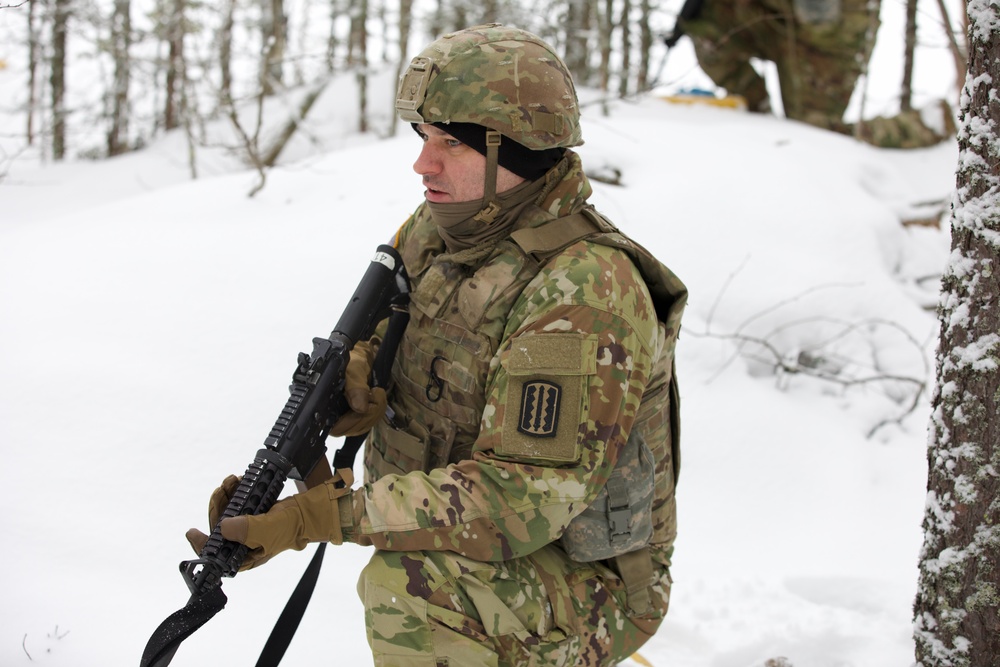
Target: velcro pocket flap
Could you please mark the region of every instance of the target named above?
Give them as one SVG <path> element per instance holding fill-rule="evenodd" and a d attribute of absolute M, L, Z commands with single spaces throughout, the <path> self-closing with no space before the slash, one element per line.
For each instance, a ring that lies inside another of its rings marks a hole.
<path fill-rule="evenodd" d="M 598 344 L 598 338 L 595 334 L 562 333 L 558 334 L 536 334 L 523 336 L 513 339 L 508 356 L 504 364 L 508 374 L 515 376 L 534 375 L 590 375 L 596 373 Z"/>

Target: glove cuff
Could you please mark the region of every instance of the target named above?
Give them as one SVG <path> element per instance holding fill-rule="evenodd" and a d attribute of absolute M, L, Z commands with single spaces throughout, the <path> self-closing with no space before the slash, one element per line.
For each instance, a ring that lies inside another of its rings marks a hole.
<path fill-rule="evenodd" d="M 301 535 L 309 542 L 319 542 L 328 541 L 339 546 L 343 541 L 340 502 L 341 497 L 350 497 L 353 474 L 351 470 L 344 468 L 336 471 L 335 476 L 323 484 L 303 494 L 293 496 L 297 503 L 302 519 Z M 338 482 L 344 485 L 338 488 Z"/>

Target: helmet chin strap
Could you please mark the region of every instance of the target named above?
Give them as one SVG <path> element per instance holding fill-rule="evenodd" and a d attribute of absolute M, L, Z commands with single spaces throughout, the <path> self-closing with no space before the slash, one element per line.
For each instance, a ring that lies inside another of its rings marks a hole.
<path fill-rule="evenodd" d="M 502 135 L 494 130 L 487 130 L 485 137 L 486 141 L 486 162 L 483 203 L 483 209 L 473 218 L 488 224 L 492 223 L 501 211 L 497 195 L 498 151 Z"/>

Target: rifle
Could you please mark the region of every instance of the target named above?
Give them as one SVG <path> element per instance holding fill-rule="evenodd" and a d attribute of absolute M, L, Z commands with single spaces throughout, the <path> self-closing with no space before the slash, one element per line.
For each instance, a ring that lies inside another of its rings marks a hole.
<path fill-rule="evenodd" d="M 253 462 L 249 466 L 221 518 L 265 513 L 274 505 L 288 478 L 303 483 L 330 478 L 325 441 L 332 425 L 350 409 L 343 394 L 346 369 L 354 343 L 371 337 L 379 323 L 389 316 L 389 324 L 373 366 L 372 386 L 385 386 L 397 345 L 408 320 L 409 285 L 402 259 L 393 247 L 381 244 L 332 333 L 326 338 L 314 338 L 312 354 L 299 353 L 288 400 Z M 223 538 L 217 523 L 197 559 L 182 562 L 179 567 L 191 594 L 188 603 L 161 623 L 147 643 L 139 667 L 167 667 L 180 644 L 225 606 L 227 599 L 221 588 L 223 577 L 235 577 L 250 548 Z M 335 469 L 352 467 L 355 455 L 367 436 L 348 437 L 333 459 Z M 325 544 L 321 544 L 303 580 L 311 574 L 315 578 Z"/>

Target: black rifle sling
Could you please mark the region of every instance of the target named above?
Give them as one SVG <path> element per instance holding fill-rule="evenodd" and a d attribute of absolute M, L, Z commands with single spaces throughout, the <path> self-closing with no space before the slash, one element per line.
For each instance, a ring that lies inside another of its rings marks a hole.
<path fill-rule="evenodd" d="M 284 655 L 296 631 L 309 603 L 317 582 L 327 543 L 319 543 L 314 555 L 278 619 L 264 647 L 255 667 L 277 667 Z"/>
<path fill-rule="evenodd" d="M 277 667 L 291 642 L 309 603 L 317 582 L 326 546 L 325 542 L 319 544 L 314 555 L 273 628 L 255 667 Z M 377 353 L 373 366 L 372 386 L 387 387 L 395 354 L 409 319 L 408 311 L 402 307 L 394 309 L 389 319 L 386 333 Z M 335 452 L 332 469 L 352 468 L 356 455 L 366 439 L 367 434 L 345 437 L 342 447 Z"/>
<path fill-rule="evenodd" d="M 216 614 L 224 608 L 228 600 L 220 587 L 214 587 L 203 595 L 191 597 L 185 607 L 175 612 L 162 622 L 145 648 L 141 661 L 141 667 L 166 667 L 171 661 L 178 648 L 183 641 L 206 623 Z"/>

